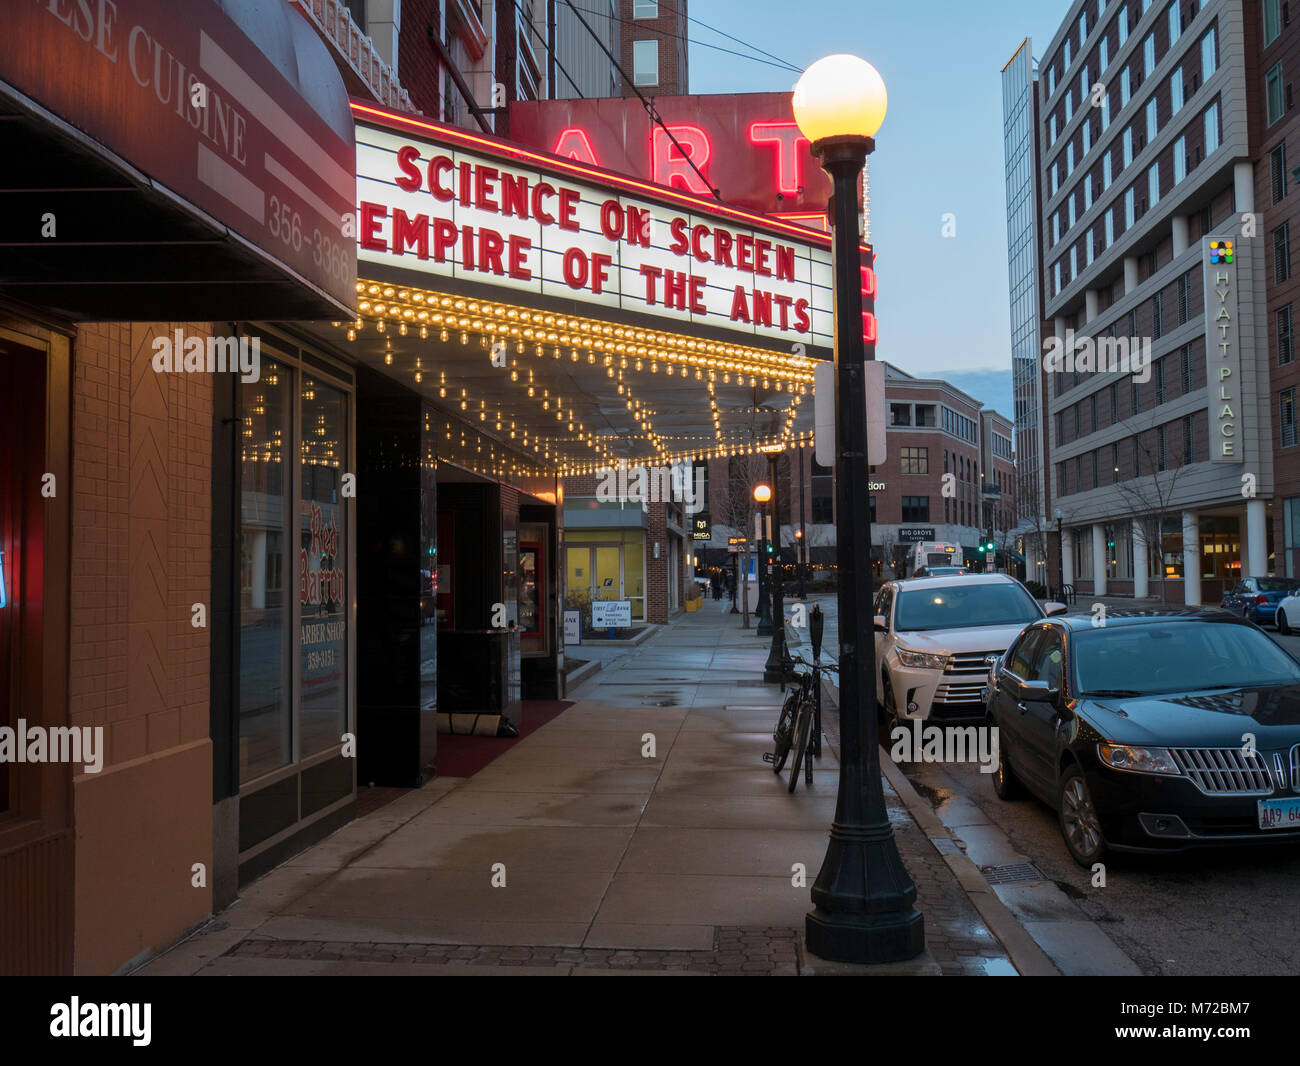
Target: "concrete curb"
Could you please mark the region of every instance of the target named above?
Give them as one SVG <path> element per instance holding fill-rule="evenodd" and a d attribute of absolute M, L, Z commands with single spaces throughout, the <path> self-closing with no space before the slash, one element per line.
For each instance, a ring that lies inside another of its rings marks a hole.
<path fill-rule="evenodd" d="M 883 747 L 879 751 L 882 772 L 910 815 L 945 862 L 981 918 L 1006 950 L 1012 964 L 1021 976 L 1062 976 L 1060 971 L 1009 909 L 1001 901 L 976 864 L 958 848 L 950 830 L 944 825 L 929 803 L 915 790 L 906 776 L 893 762 Z M 823 696 L 838 710 L 838 690 L 823 682 Z"/>
<path fill-rule="evenodd" d="M 564 676 L 564 698 L 568 698 L 569 693 L 602 669 L 603 662 L 597 658 L 584 662 L 584 665 Z"/>

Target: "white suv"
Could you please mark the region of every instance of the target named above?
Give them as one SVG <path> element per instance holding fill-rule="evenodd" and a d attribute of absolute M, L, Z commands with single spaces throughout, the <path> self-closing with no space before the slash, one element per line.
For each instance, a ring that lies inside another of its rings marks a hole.
<path fill-rule="evenodd" d="M 890 580 L 880 588 L 875 603 L 876 660 L 880 670 L 878 699 L 890 721 L 919 719 L 947 723 L 983 721 L 985 708 L 982 692 L 991 662 L 1002 654 L 1026 625 L 1043 617 L 1067 612 L 1066 604 L 1051 602 L 1042 607 L 1016 579 L 1000 574 Z"/>

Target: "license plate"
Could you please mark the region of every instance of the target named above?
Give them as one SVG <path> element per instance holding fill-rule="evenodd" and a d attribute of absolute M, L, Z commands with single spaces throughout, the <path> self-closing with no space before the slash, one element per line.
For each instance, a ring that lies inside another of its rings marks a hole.
<path fill-rule="evenodd" d="M 1294 799 L 1260 800 L 1257 804 L 1259 827 L 1263 829 L 1300 829 L 1300 798 Z"/>

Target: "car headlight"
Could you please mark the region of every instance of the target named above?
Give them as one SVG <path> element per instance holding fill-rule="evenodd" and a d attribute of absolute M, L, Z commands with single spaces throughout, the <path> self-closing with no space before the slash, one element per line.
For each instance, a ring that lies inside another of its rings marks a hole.
<path fill-rule="evenodd" d="M 1105 764 L 1116 769 L 1134 772 L 1164 775 L 1179 775 L 1180 771 L 1167 748 L 1142 747 L 1101 743 L 1098 747 L 1099 755 Z"/>
<path fill-rule="evenodd" d="M 904 667 L 937 669 L 942 671 L 947 667 L 949 659 L 948 655 L 915 651 L 900 647 L 896 649 L 899 660 Z"/>

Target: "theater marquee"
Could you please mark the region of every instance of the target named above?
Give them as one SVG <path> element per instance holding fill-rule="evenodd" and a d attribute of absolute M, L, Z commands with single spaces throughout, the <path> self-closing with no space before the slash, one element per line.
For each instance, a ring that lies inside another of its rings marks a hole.
<path fill-rule="evenodd" d="M 411 123 L 412 130 L 388 128 L 367 126 L 365 110 L 357 105 L 358 260 L 442 278 L 501 287 L 586 305 L 591 312 L 624 313 L 708 327 L 792 347 L 830 348 L 834 339 L 830 240 L 791 224 L 761 218 L 690 196 L 455 129 L 425 122 Z"/>

